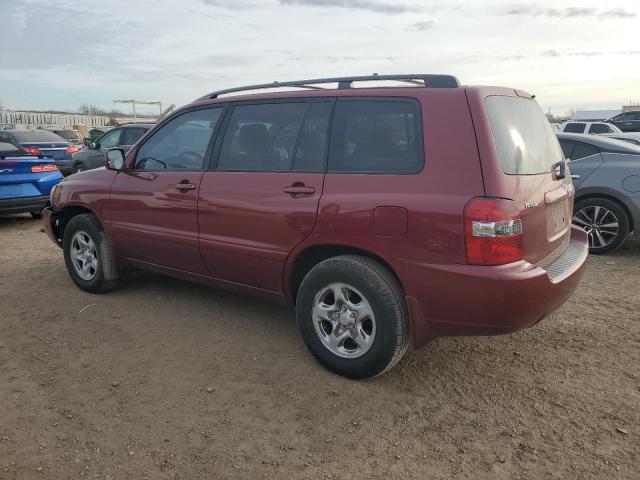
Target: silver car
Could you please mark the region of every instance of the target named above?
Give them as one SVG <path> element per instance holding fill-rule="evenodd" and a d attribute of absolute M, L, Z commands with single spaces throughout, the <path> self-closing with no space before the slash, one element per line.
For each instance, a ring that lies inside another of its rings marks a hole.
<path fill-rule="evenodd" d="M 590 252 L 596 254 L 608 253 L 621 246 L 630 232 L 640 225 L 640 147 L 624 141 L 593 135 L 558 133 L 558 137 L 569 166 L 576 190 L 573 223 L 585 229 L 589 237 Z"/>

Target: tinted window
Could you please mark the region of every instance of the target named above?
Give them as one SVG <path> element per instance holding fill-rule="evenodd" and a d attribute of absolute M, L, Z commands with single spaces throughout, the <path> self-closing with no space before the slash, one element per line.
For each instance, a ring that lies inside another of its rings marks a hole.
<path fill-rule="evenodd" d="M 308 103 L 279 103 L 275 104 L 242 105 L 235 107 L 226 130 L 221 149 L 218 166 L 219 170 L 260 171 L 286 171 L 290 170 L 293 158 L 293 153 L 304 117 L 308 107 Z"/>
<path fill-rule="evenodd" d="M 557 138 L 545 116 L 536 102 L 523 97 L 489 96 L 485 101 L 498 156 L 503 171 L 507 174 L 536 174 L 547 173 L 551 171 L 552 165 L 563 160 L 563 154 Z"/>
<path fill-rule="evenodd" d="M 59 136 L 54 133 L 49 131 L 39 130 L 33 130 L 35 131 L 13 132 L 13 134 L 17 141 L 22 143 L 39 142 L 48 142 L 52 143 L 61 142 L 65 142 L 65 140 Z"/>
<path fill-rule="evenodd" d="M 354 101 L 338 101 L 334 117 L 333 139 L 329 164 L 329 171 L 335 172 L 392 173 L 414 173 L 420 170 L 423 164 L 423 157 L 421 153 L 421 138 L 417 116 L 417 107 L 413 102 L 392 101 L 356 100 Z"/>
<path fill-rule="evenodd" d="M 331 103 L 312 103 L 304 123 L 297 149 L 295 155 L 293 170 L 315 172 L 324 171 L 325 161 L 327 147 L 329 120 L 331 108 Z"/>
<path fill-rule="evenodd" d="M 12 144 L 8 143 L 0 142 L 0 155 L 23 155 L 27 152 L 25 152 Z"/>
<path fill-rule="evenodd" d="M 581 123 L 570 123 L 566 124 L 563 131 L 569 133 L 584 133 L 586 125 L 587 124 Z"/>
<path fill-rule="evenodd" d="M 136 169 L 145 170 L 197 170 L 202 168 L 206 153 L 212 134 L 223 111 L 222 107 L 217 108 L 201 109 L 182 114 L 170 120 L 158 130 L 139 148 L 136 159 Z"/>
<path fill-rule="evenodd" d="M 603 124 L 592 124 L 589 129 L 589 133 L 594 134 L 608 133 L 612 133 L 612 130 L 610 126 Z"/>
<path fill-rule="evenodd" d="M 104 149 L 112 148 L 119 145 L 119 141 L 122 129 L 115 129 L 108 132 L 104 135 L 97 141 L 99 148 Z"/>
<path fill-rule="evenodd" d="M 63 130 L 59 131 L 54 131 L 54 133 L 67 140 L 77 140 L 79 137 L 78 133 L 74 130 Z"/>
<path fill-rule="evenodd" d="M 122 145 L 132 145 L 136 143 L 142 136 L 147 130 L 143 128 L 125 128 L 124 131 L 124 137 L 120 143 Z"/>
<path fill-rule="evenodd" d="M 571 160 L 574 161 L 590 156 L 599 154 L 599 152 L 596 148 L 590 145 L 582 143 L 576 143 L 572 155 Z"/>
<path fill-rule="evenodd" d="M 562 141 L 561 139 L 560 143 L 565 159 L 570 159 L 574 145 L 572 142 L 570 142 Z"/>

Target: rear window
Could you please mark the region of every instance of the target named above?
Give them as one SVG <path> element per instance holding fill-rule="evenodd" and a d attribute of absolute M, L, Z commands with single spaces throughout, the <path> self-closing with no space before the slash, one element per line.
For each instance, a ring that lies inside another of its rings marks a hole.
<path fill-rule="evenodd" d="M 61 130 L 63 131 L 58 131 L 52 132 L 60 136 L 65 139 L 70 140 L 75 140 L 79 137 L 78 136 L 77 132 L 73 130 Z"/>
<path fill-rule="evenodd" d="M 586 125 L 585 123 L 567 123 L 564 128 L 563 131 L 567 133 L 584 133 L 584 132 Z"/>
<path fill-rule="evenodd" d="M 0 156 L 19 155 L 24 155 L 27 153 L 15 146 L 9 143 L 0 142 Z"/>
<path fill-rule="evenodd" d="M 35 131 L 13 132 L 14 137 L 21 143 L 38 142 L 47 142 L 51 143 L 60 142 L 66 141 L 58 135 L 52 132 L 39 130 Z"/>
<path fill-rule="evenodd" d="M 486 106 L 501 168 L 505 174 L 516 175 L 539 174 L 552 172 L 552 165 L 564 159 L 563 153 L 557 138 L 545 116 L 536 102 L 527 98 L 502 96 L 489 96 L 485 101 Z"/>

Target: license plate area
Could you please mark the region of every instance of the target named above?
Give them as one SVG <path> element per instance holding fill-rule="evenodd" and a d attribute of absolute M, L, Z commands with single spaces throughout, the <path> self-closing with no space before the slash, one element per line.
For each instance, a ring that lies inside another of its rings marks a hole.
<path fill-rule="evenodd" d="M 569 216 L 568 201 L 563 200 L 547 206 L 549 212 L 547 226 L 549 240 L 554 240 L 565 233 L 569 227 L 570 221 Z"/>

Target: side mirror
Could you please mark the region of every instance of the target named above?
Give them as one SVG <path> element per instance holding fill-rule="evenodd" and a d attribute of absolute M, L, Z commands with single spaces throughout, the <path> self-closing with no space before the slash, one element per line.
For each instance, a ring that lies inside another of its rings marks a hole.
<path fill-rule="evenodd" d="M 125 159 L 125 154 L 123 150 L 119 148 L 113 148 L 106 151 L 105 156 L 105 165 L 107 169 L 116 171 L 120 171 L 124 169 Z"/>
<path fill-rule="evenodd" d="M 94 150 L 98 149 L 98 145 L 94 142 L 90 142 L 89 145 L 89 149 Z"/>

